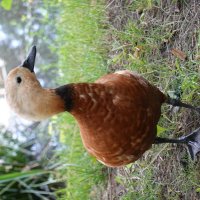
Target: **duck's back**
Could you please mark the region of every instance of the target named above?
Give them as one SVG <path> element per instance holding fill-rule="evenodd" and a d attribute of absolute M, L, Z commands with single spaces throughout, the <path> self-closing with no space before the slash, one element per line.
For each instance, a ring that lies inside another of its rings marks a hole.
<path fill-rule="evenodd" d="M 130 163 L 138 159 L 145 151 L 151 147 L 156 135 L 156 125 L 159 119 L 161 106 L 165 99 L 165 95 L 162 93 L 155 87 L 149 84 L 145 79 L 138 75 L 126 70 L 127 71 L 121 71 L 114 74 L 109 74 L 102 77 L 93 84 L 83 85 L 84 90 L 81 91 L 80 85 L 75 86 L 75 89 L 79 90 L 78 96 L 81 97 L 76 103 L 77 107 L 72 113 L 77 120 L 79 125 L 83 142 L 86 149 L 100 161 L 109 166 L 118 166 Z"/>

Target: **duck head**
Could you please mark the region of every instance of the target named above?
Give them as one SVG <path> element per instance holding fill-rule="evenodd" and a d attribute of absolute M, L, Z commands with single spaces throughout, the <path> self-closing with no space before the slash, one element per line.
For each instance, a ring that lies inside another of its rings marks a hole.
<path fill-rule="evenodd" d="M 11 70 L 8 75 L 5 84 L 6 99 L 9 105 L 14 112 L 27 119 L 34 120 L 34 115 L 33 110 L 36 108 L 31 108 L 34 106 L 33 101 L 35 100 L 35 96 L 41 88 L 41 86 L 35 75 L 34 71 L 34 67 L 36 55 L 36 46 L 33 46 L 30 51 L 29 55 L 21 65 Z"/>

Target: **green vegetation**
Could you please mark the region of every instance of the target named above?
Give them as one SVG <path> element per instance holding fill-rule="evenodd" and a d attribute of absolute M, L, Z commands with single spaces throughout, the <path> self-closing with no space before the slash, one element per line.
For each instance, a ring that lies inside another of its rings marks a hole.
<path fill-rule="evenodd" d="M 40 158 L 36 156 L 31 148 L 34 144 L 34 142 L 22 142 L 12 137 L 12 133 L 7 131 L 8 132 L 1 132 L 1 137 L 0 135 L 1 142 L 0 157 L 1 155 L 0 172 L 0 200 L 15 199 L 25 200 L 39 198 L 43 200 L 50 198 L 55 196 L 54 193 L 59 187 L 59 185 L 63 185 L 62 180 L 59 176 L 59 174 L 57 171 L 57 167 L 54 162 L 57 161 L 56 157 L 52 157 L 53 162 L 51 162 L 50 156 L 48 160 L 45 155 L 41 156 Z M 45 152 L 48 153 L 48 147 Z"/>
<path fill-rule="evenodd" d="M 192 27 L 196 22 L 195 14 L 190 26 L 186 25 L 185 11 L 189 5 L 181 1 L 181 7 L 177 7 L 177 1 L 172 0 L 170 5 L 163 1 L 150 0 L 124 1 L 111 1 L 106 7 L 107 9 L 105 13 L 105 2 L 96 0 L 55 0 L 50 2 L 45 0 L 47 7 L 51 5 L 60 11 L 56 21 L 57 36 L 54 42 L 49 40 L 47 44 L 51 44 L 50 48 L 58 57 L 58 63 L 44 66 L 44 70 L 51 68 L 55 74 L 56 84 L 61 85 L 73 82 L 93 81 L 108 71 L 112 71 L 120 69 L 130 69 L 138 72 L 166 93 L 179 97 L 186 102 L 190 102 L 194 105 L 198 105 L 200 92 L 199 83 L 199 57 L 200 37 L 199 30 Z M 112 173 L 87 153 L 83 146 L 78 128 L 73 118 L 67 112 L 51 119 L 48 131 L 50 136 L 59 131 L 60 141 L 65 147 L 57 150 L 55 156 L 33 168 L 27 171 L 23 169 L 32 166 L 32 160 L 27 159 L 27 146 L 16 141 L 18 149 L 1 148 L 1 156 L 5 155 L 9 165 L 1 165 L 1 174 L 7 174 L 0 176 L 0 195 L 5 194 L 15 194 L 18 188 L 25 188 L 23 195 L 24 199 L 32 199 L 31 193 L 42 199 L 49 197 L 66 200 L 87 200 L 102 199 L 101 190 L 107 178 L 107 172 Z M 124 188 L 122 199 L 127 200 L 138 199 L 142 200 L 167 199 L 197 199 L 200 191 L 200 185 L 198 172 L 199 167 L 188 158 L 184 147 L 170 145 L 153 146 L 139 161 L 118 170 L 110 182 L 116 182 Z M 171 112 L 168 106 L 163 106 L 163 114 L 159 122 L 158 131 L 158 136 L 175 137 L 188 133 L 199 125 L 199 116 L 188 110 L 175 111 Z M 110 194 L 113 199 L 118 196 L 112 193 L 112 188 L 107 187 L 104 192 Z M 63 184 L 63 180 L 66 185 L 64 189 L 57 188 L 55 184 Z M 51 18 L 47 11 L 44 20 L 45 24 Z M 40 189 L 44 186 L 49 188 L 49 193 L 45 193 Z M 41 46 L 43 46 L 43 38 L 38 32 Z M 178 53 L 172 53 L 173 48 L 182 51 Z M 46 35 L 46 31 L 42 31 L 42 36 Z M 8 199 L 18 198 L 13 195 Z M 177 9 L 175 15 L 172 9 Z M 24 192 L 29 195 L 24 197 Z"/>
<path fill-rule="evenodd" d="M 93 188 L 96 185 L 101 185 L 106 176 L 103 165 L 99 164 L 95 159 L 88 155 L 83 147 L 78 129 L 73 118 L 67 114 L 60 116 L 55 116 L 49 124 L 39 125 L 37 129 L 33 126 L 18 130 L 21 136 L 29 135 L 26 142 L 22 142 L 17 139 L 10 133 L 2 134 L 1 150 L 0 153 L 2 159 L 0 165 L 1 170 L 0 175 L 0 199 L 53 199 L 57 198 L 70 199 L 88 199 L 91 195 L 95 196 Z M 41 58 L 37 60 L 37 65 L 40 66 L 40 74 L 48 87 L 54 84 L 61 85 L 69 82 L 88 81 L 93 81 L 106 72 L 104 60 L 105 50 L 104 51 L 102 39 L 104 31 L 101 25 L 101 20 L 104 20 L 104 13 L 100 4 L 95 1 L 91 2 L 86 0 L 76 1 L 71 0 L 58 2 L 57 0 L 49 2 L 44 0 L 44 3 L 32 4 L 31 1 L 26 4 L 24 2 L 13 2 L 13 13 L 17 12 L 17 17 L 13 17 L 9 12 L 3 11 L 7 16 L 1 18 L 4 29 L 8 31 L 7 37 L 12 41 L 12 33 L 24 45 L 19 49 L 29 49 L 32 41 L 24 42 L 28 36 L 36 40 L 38 49 L 41 54 Z M 49 143 L 54 139 L 48 141 L 48 132 L 53 137 L 57 137 L 58 131 L 60 136 L 60 141 L 63 145 L 56 144 L 59 150 L 55 152 Z M 6 57 L 10 61 L 14 61 L 15 64 L 9 62 L 9 66 L 14 66 L 18 61 L 18 52 L 14 48 L 12 54 L 17 54 L 12 60 Z M 37 140 L 42 134 L 44 139 Z M 56 57 L 58 57 L 59 62 L 55 64 Z M 33 16 L 30 21 L 30 11 Z M 27 32 L 23 34 L 22 28 Z M 59 189 L 64 187 L 66 183 L 66 189 Z M 48 49 L 52 49 L 53 55 Z M 3 140 L 7 144 L 3 146 Z M 40 153 L 36 152 L 41 148 Z M 36 134 L 33 139 L 34 131 Z M 1 1 L 5 3 L 9 1 Z M 27 13 L 23 11 L 27 9 Z M 6 138 L 8 134 L 10 138 Z M 38 146 L 34 146 L 36 142 Z M 37 31 L 33 30 L 36 27 Z"/>
<path fill-rule="evenodd" d="M 76 1 L 69 0 L 67 1 L 62 1 L 62 5 L 61 18 L 57 23 L 58 35 L 56 51 L 59 56 L 59 60 L 58 67 L 61 71 L 61 74 L 63 78 L 63 84 L 66 84 L 66 81 L 70 82 L 85 81 L 93 81 L 103 74 L 105 73 L 105 65 L 103 57 L 102 57 L 105 52 L 103 48 L 103 43 L 102 39 L 104 31 L 101 26 L 101 22 L 104 17 L 103 7 L 95 0 L 93 5 L 91 1 L 86 0 Z M 61 79 L 59 76 L 59 83 Z"/>
<path fill-rule="evenodd" d="M 105 13 L 98 1 L 75 1 L 70 0 L 62 3 L 62 14 L 57 26 L 58 31 L 57 46 L 53 48 L 59 54 L 59 61 L 58 66 L 60 74 L 58 81 L 59 84 L 66 84 L 67 82 L 90 81 L 94 80 L 106 72 L 105 61 L 106 59 L 109 65 L 108 70 L 110 71 L 124 68 L 136 71 L 140 73 L 159 88 L 166 93 L 180 97 L 187 102 L 191 102 L 195 105 L 198 105 L 199 83 L 198 61 L 196 57 L 199 53 L 199 41 L 195 44 L 195 48 L 186 48 L 187 45 L 180 40 L 176 38 L 176 33 L 173 26 L 181 26 L 167 17 L 161 22 L 159 10 L 154 18 L 151 12 L 155 4 L 159 9 L 159 1 L 136 1 L 122 5 L 124 10 L 122 14 L 115 17 L 120 18 L 127 12 L 139 12 L 137 19 L 128 18 L 123 24 L 118 24 L 114 26 L 111 19 L 107 26 L 107 31 L 102 28 L 105 21 L 104 17 Z M 123 168 L 126 173 L 119 172 L 113 181 L 117 182 L 127 189 L 122 198 L 128 200 L 134 199 L 178 199 L 183 196 L 186 198 L 194 198 L 198 195 L 200 183 L 198 179 L 198 167 L 194 164 L 188 164 L 190 161 L 184 148 L 170 145 L 155 146 L 150 150 L 138 161 Z M 86 153 L 80 138 L 79 131 L 72 118 L 67 114 L 62 114 L 62 116 L 52 118 L 52 124 L 59 128 L 61 140 L 68 148 L 61 153 L 62 159 L 66 164 L 66 168 L 62 170 L 63 176 L 67 181 L 67 187 L 61 191 L 63 194 L 62 199 L 99 199 L 101 198 L 95 188 L 99 188 L 106 176 L 104 167 Z M 169 107 L 163 106 L 163 115 L 159 123 L 158 132 L 159 136 L 175 137 L 187 133 L 197 125 L 198 118 L 194 112 L 192 120 L 188 115 L 188 111 L 183 110 L 169 114 Z M 187 54 L 187 59 L 172 54 L 169 49 L 174 48 L 178 48 L 182 45 L 181 50 Z M 181 27 L 179 35 L 183 33 L 186 27 Z M 111 10 L 121 8 L 111 5 Z M 117 194 L 112 194 L 114 198 Z M 176 4 L 175 0 L 172 5 Z M 190 122 L 190 126 L 186 125 Z M 105 47 L 105 40 L 107 44 Z"/>
<path fill-rule="evenodd" d="M 93 2 L 86 0 L 75 1 L 71 0 L 66 1 L 62 0 L 61 17 L 57 24 L 58 35 L 57 42 L 57 46 L 52 48 L 57 53 L 59 62 L 57 66 L 60 74 L 57 81 L 59 86 L 60 85 L 72 82 L 93 81 L 105 73 L 106 69 L 104 61 L 105 51 L 103 48 L 103 43 L 102 39 L 104 35 L 104 31 L 101 26 L 104 14 L 101 5 L 95 1 Z M 52 124 L 59 128 L 61 142 L 67 146 L 66 150 L 61 152 L 62 159 L 66 164 L 66 168 L 62 172 L 66 180 L 66 189 L 61 191 L 64 192 L 63 199 L 77 200 L 90 199 L 94 186 L 102 183 L 106 175 L 103 169 L 105 167 L 100 164 L 85 151 L 80 136 L 79 130 L 74 120 L 70 115 L 66 113 L 58 117 L 53 117 Z"/>
<path fill-rule="evenodd" d="M 0 4 L 5 10 L 10 10 L 12 6 L 12 0 L 2 0 Z"/>
<path fill-rule="evenodd" d="M 165 92 L 176 97 L 180 97 L 183 101 L 192 103 L 194 105 L 198 106 L 200 90 L 199 85 L 200 78 L 199 73 L 199 30 L 194 28 L 193 31 L 194 35 L 188 31 L 189 27 L 182 25 L 185 21 L 180 22 L 175 21 L 175 13 L 170 13 L 174 18 L 169 18 L 163 14 L 163 10 L 167 10 L 178 5 L 176 1 L 172 1 L 170 5 L 163 1 L 159 3 L 159 1 L 142 1 L 127 2 L 123 5 L 121 17 L 129 12 L 137 12 L 137 19 L 132 19 L 130 14 L 126 22 L 120 25 L 120 19 L 117 25 L 113 23 L 112 32 L 111 34 L 113 39 L 110 43 L 110 50 L 109 54 L 111 58 L 109 62 L 112 68 L 117 69 L 125 68 L 136 71 L 143 75 L 148 80 Z M 178 199 L 182 198 L 189 199 L 194 199 L 199 197 L 199 185 L 198 164 L 192 163 L 186 152 L 185 148 L 180 146 L 166 145 L 159 145 L 152 148 L 138 161 L 124 168 L 125 173 L 119 172 L 116 178 L 117 181 L 124 186 L 128 192 L 121 198 L 126 200 L 137 199 Z M 169 106 L 163 106 L 163 114 L 160 120 L 158 128 L 158 135 L 169 137 L 177 137 L 190 132 L 199 126 L 199 118 L 197 114 L 186 109 L 177 110 L 169 112 Z M 180 18 L 184 13 L 186 8 L 191 9 L 188 4 L 181 3 L 181 8 L 178 10 Z M 174 53 L 172 48 L 181 50 L 181 54 Z M 192 40 L 196 41 L 193 47 L 189 46 Z M 194 27 L 193 23 L 190 27 Z M 111 6 L 116 9 L 114 5 Z M 116 3 L 119 8 L 120 6 Z"/>

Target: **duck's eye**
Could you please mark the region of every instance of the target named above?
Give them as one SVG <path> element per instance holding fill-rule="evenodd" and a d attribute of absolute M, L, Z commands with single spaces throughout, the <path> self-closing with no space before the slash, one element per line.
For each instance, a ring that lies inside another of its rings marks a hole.
<path fill-rule="evenodd" d="M 21 77 L 17 77 L 16 80 L 19 85 L 22 81 Z"/>

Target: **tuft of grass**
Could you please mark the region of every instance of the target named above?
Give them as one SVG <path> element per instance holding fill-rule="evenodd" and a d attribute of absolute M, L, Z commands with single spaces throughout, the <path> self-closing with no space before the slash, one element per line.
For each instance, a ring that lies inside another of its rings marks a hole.
<path fill-rule="evenodd" d="M 22 142 L 14 137 L 12 133 L 8 131 L 4 132 L 2 130 L 0 138 L 2 142 L 0 147 L 1 147 L 0 153 L 1 157 L 0 170 L 0 196 L 2 200 L 11 199 L 24 199 L 29 200 L 37 198 L 42 199 L 54 199 L 55 196 L 54 193 L 57 189 L 65 187 L 63 181 L 62 183 L 62 178 L 60 178 L 56 168 L 55 163 L 51 163 L 51 158 L 55 162 L 59 161 L 54 157 L 49 157 L 48 160 L 41 155 L 41 158 L 37 158 L 32 148 L 35 144 L 34 141 Z M 49 151 L 48 147 L 46 150 L 40 153 L 46 155 Z"/>
<path fill-rule="evenodd" d="M 58 46 L 54 49 L 59 56 L 59 61 L 58 66 L 60 70 L 61 74 L 63 78 L 59 78 L 59 82 L 66 84 L 66 81 L 70 82 L 85 81 L 90 81 L 94 80 L 101 75 L 104 74 L 106 69 L 103 57 L 105 51 L 103 48 L 102 38 L 104 31 L 101 27 L 100 24 L 103 19 L 102 15 L 105 15 L 102 11 L 102 6 L 97 2 L 99 1 L 94 1 L 95 7 L 91 2 L 86 0 L 76 1 L 68 0 L 70 1 L 62 1 L 62 7 L 61 16 L 57 26 L 58 28 L 58 37 L 57 42 Z"/>

